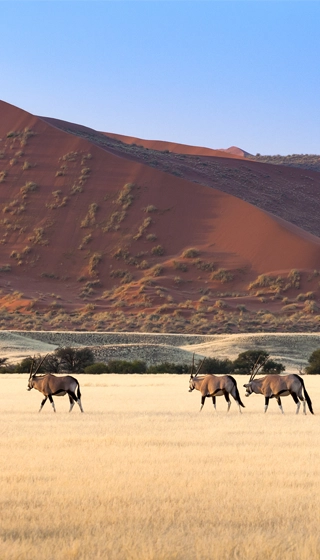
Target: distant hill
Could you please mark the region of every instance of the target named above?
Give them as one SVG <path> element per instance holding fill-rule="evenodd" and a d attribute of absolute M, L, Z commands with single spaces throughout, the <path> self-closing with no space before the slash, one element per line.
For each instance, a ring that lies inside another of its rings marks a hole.
<path fill-rule="evenodd" d="M 251 158 L 255 161 L 263 163 L 270 163 L 270 164 L 286 166 L 290 167 L 294 167 L 320 172 L 320 155 L 298 154 L 294 154 L 286 156 L 276 155 L 272 156 L 264 155 L 266 156 L 261 155 L 251 156 Z"/>
<path fill-rule="evenodd" d="M 75 124 L 32 115 L 7 103 L 0 102 L 0 272 L 0 328 L 42 329 L 121 330 L 132 331 L 210 333 L 251 331 L 256 329 L 313 330 L 317 328 L 320 260 L 320 237 L 294 225 L 302 214 L 313 229 L 318 203 L 309 203 L 320 184 L 320 174 L 311 171 L 311 187 L 301 170 L 253 162 L 243 157 L 226 157 L 194 154 L 192 146 L 186 148 L 187 153 L 156 149 L 123 142 L 116 135 L 106 134 Z M 275 211 L 271 213 L 262 208 L 270 204 Z M 245 200 L 256 196 L 256 205 Z M 301 191 L 306 193 L 302 206 Z M 284 215 L 289 215 L 290 221 L 283 220 Z"/>

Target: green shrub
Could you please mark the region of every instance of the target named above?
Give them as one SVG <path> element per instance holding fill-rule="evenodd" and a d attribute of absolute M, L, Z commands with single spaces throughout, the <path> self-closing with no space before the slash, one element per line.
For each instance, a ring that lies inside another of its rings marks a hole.
<path fill-rule="evenodd" d="M 101 362 L 97 362 L 93 364 L 89 366 L 88 366 L 84 369 L 84 373 L 91 374 L 100 374 L 107 373 L 108 371 L 108 367 L 105 363 Z"/>
<path fill-rule="evenodd" d="M 189 373 L 190 369 L 189 365 L 185 364 L 178 364 L 167 362 L 162 362 L 162 363 L 154 365 L 148 367 L 147 373 L 171 373 L 184 374 Z"/>
<path fill-rule="evenodd" d="M 146 367 L 146 362 L 137 360 L 131 362 L 124 360 L 112 360 L 108 362 L 108 373 L 146 373 L 147 368 Z"/>

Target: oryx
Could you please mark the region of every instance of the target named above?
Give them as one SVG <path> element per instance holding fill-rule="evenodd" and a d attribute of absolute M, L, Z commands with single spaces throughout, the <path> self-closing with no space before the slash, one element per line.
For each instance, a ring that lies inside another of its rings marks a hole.
<path fill-rule="evenodd" d="M 230 393 L 239 406 L 239 412 L 241 413 L 241 407 L 244 407 L 239 394 L 236 381 L 231 375 L 226 375 L 218 376 L 211 374 L 209 374 L 198 376 L 205 359 L 205 357 L 200 364 L 194 376 L 193 373 L 193 369 L 194 365 L 192 366 L 192 370 L 189 381 L 189 392 L 191 392 L 195 389 L 201 391 L 201 404 L 200 411 L 203 409 L 206 397 L 211 397 L 215 410 L 216 408 L 216 396 L 224 396 L 228 404 L 227 413 L 232 405 L 229 397 Z"/>
<path fill-rule="evenodd" d="M 68 375 L 59 377 L 52 374 L 36 375 L 45 359 L 44 357 L 33 374 L 34 359 L 32 362 L 27 390 L 34 388 L 43 394 L 45 398 L 42 400 L 39 412 L 41 411 L 48 398 L 52 405 L 54 412 L 56 411 L 53 399 L 53 396 L 63 396 L 68 394 L 70 403 L 70 407 L 69 412 L 71 412 L 75 402 L 79 405 L 81 412 L 83 412 L 81 401 L 81 395 L 79 382 L 73 377 Z"/>
<path fill-rule="evenodd" d="M 276 374 L 271 374 L 258 379 L 254 379 L 257 372 L 256 368 L 254 367 L 248 383 L 243 385 L 246 389 L 246 397 L 250 396 L 253 393 L 265 395 L 265 412 L 267 411 L 270 399 L 274 397 L 277 401 L 282 414 L 284 413 L 281 402 L 281 397 L 291 395 L 294 401 L 297 405 L 296 413 L 298 415 L 302 400 L 304 413 L 306 415 L 306 402 L 311 413 L 314 414 L 311 400 L 305 388 L 303 379 L 298 374 L 291 374 L 283 376 Z"/>

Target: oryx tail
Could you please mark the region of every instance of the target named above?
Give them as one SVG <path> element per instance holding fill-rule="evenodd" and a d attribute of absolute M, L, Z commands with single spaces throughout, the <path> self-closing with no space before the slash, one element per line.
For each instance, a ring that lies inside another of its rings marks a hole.
<path fill-rule="evenodd" d="M 242 403 L 238 389 L 236 381 L 231 375 L 227 375 L 227 377 L 231 379 L 234 384 L 234 393 L 235 394 L 231 393 L 232 395 L 241 407 L 245 408 L 245 405 Z"/>
<path fill-rule="evenodd" d="M 305 387 L 304 381 L 299 375 L 295 374 L 294 374 L 300 381 L 302 385 L 304 393 L 304 396 L 306 400 L 309 410 L 313 415 L 314 413 L 312 405 L 312 402 L 308 393 Z"/>

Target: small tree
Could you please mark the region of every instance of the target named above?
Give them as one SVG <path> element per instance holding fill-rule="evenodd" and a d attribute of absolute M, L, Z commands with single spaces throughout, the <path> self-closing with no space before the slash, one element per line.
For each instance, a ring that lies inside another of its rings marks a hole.
<path fill-rule="evenodd" d="M 225 375 L 229 373 L 233 370 L 233 364 L 231 360 L 227 359 L 210 358 L 206 358 L 200 373 L 211 374 L 217 375 L 221 374 Z"/>
<path fill-rule="evenodd" d="M 59 373 L 61 366 L 60 361 L 57 355 L 53 354 L 49 354 L 46 358 L 44 362 L 43 366 L 46 372 L 55 373 Z"/>
<path fill-rule="evenodd" d="M 93 353 L 90 348 L 80 348 L 79 350 L 69 347 L 64 348 L 59 348 L 55 350 L 55 356 L 59 359 L 60 363 L 61 369 L 65 371 L 77 373 L 83 372 L 86 367 L 94 363 L 94 357 Z"/>
<path fill-rule="evenodd" d="M 309 365 L 306 368 L 306 373 L 309 374 L 320 374 L 320 349 L 316 349 L 311 355 L 308 360 Z"/>
<path fill-rule="evenodd" d="M 238 357 L 233 363 L 233 370 L 235 374 L 251 375 L 254 369 L 258 374 L 258 372 L 266 374 L 279 374 L 285 370 L 285 366 L 279 362 L 274 361 L 269 359 L 269 353 L 263 350 L 248 350 L 248 351 L 241 353 Z"/>
<path fill-rule="evenodd" d="M 285 371 L 285 367 L 282 363 L 269 359 L 264 365 L 262 369 L 262 372 L 268 374 L 280 374 Z"/>

